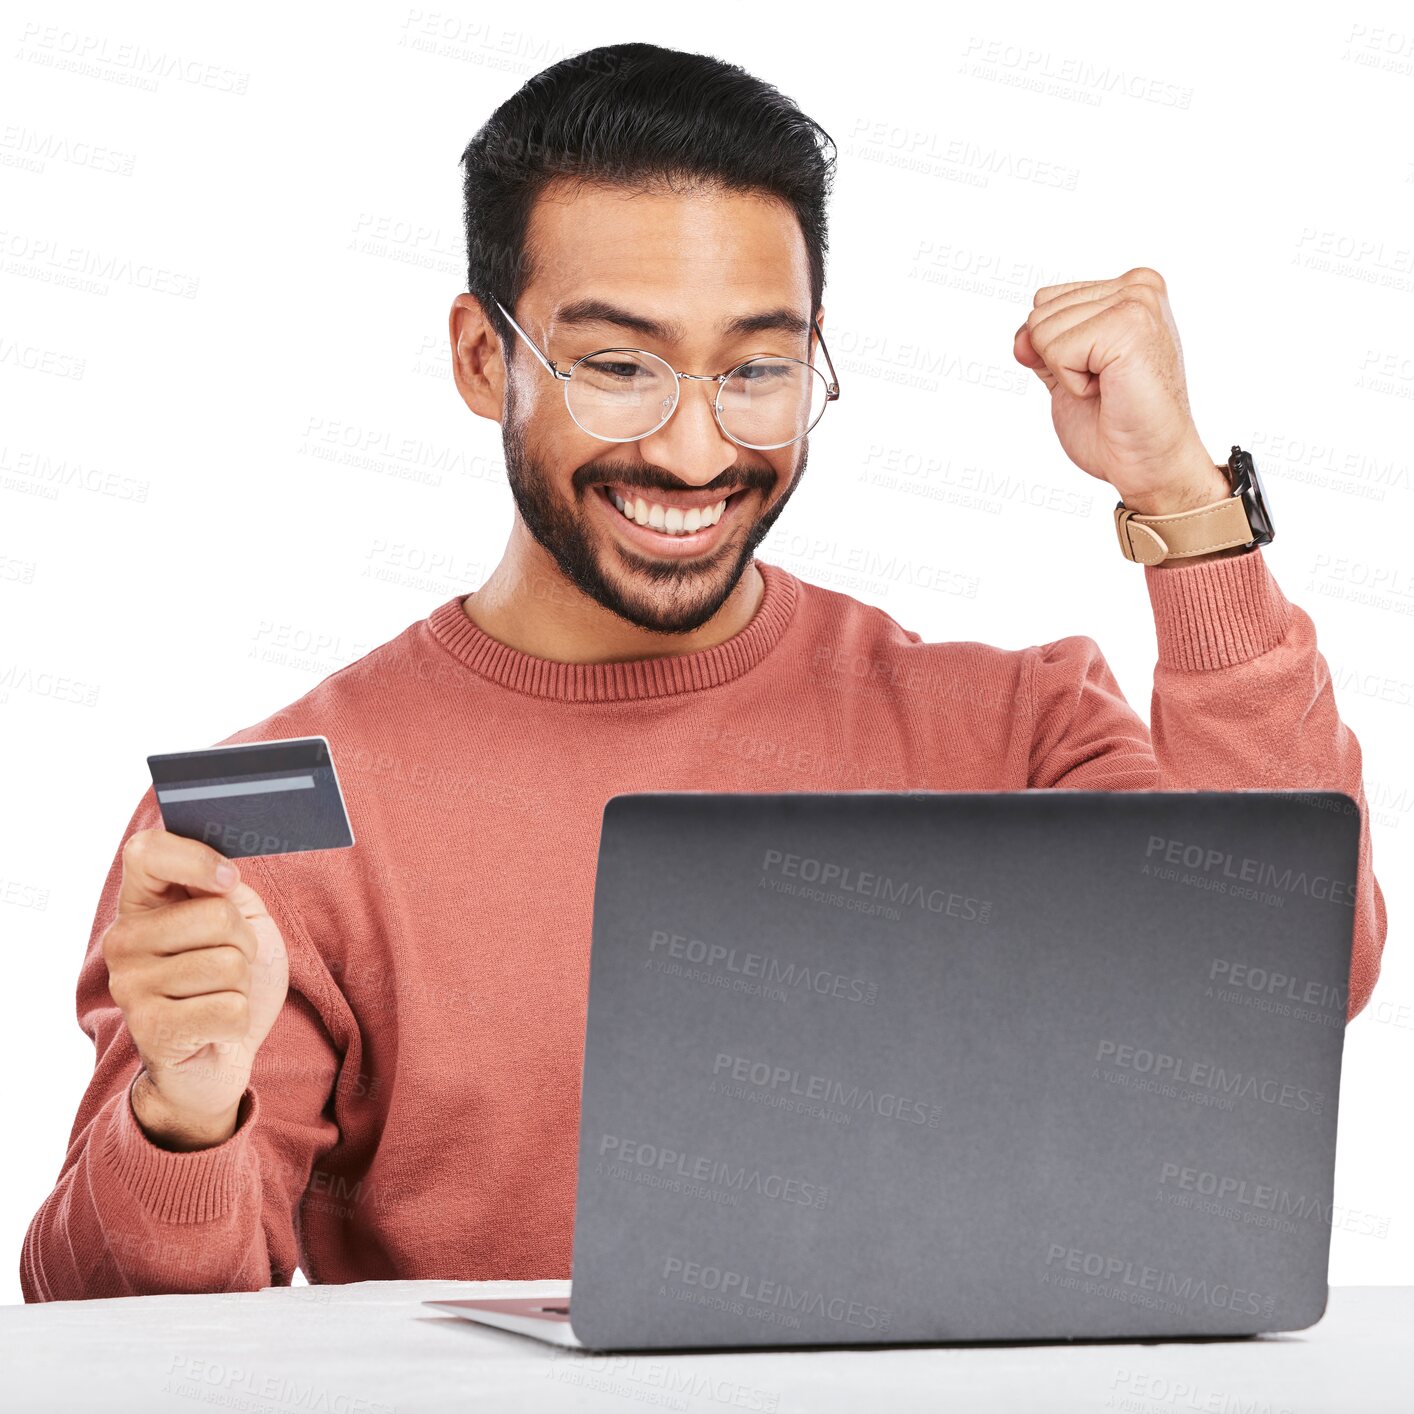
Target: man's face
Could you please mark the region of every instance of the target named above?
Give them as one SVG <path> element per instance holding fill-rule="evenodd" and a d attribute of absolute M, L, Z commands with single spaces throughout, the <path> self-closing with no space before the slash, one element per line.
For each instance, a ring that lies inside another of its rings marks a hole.
<path fill-rule="evenodd" d="M 584 433 L 567 411 L 563 381 L 552 378 L 521 339 L 505 351 L 507 383 L 502 426 L 509 480 L 521 517 L 529 531 L 579 590 L 624 619 L 656 633 L 686 633 L 709 621 L 727 599 L 804 472 L 807 441 L 765 451 L 742 448 L 724 435 L 712 412 L 718 384 L 682 380 L 677 410 L 663 427 L 638 441 L 609 443 Z M 533 276 L 512 314 L 562 371 L 584 354 L 611 347 L 647 349 L 681 372 L 717 375 L 758 354 L 810 358 L 809 332 L 772 327 L 728 335 L 726 324 L 742 316 L 782 312 L 809 324 L 809 273 L 803 236 L 788 206 L 757 196 L 711 190 L 659 195 L 624 188 L 549 189 L 535 204 L 527 242 Z M 569 306 L 590 299 L 615 308 L 622 317 L 569 318 Z M 717 521 L 686 534 L 673 532 L 692 509 Z M 641 500 L 651 523 L 639 524 L 615 504 L 615 495 L 633 512 Z M 632 321 L 651 321 L 664 327 L 650 332 Z"/>

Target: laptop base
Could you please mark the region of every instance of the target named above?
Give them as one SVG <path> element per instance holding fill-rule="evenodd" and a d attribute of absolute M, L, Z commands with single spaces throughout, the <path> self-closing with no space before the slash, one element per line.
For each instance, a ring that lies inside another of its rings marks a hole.
<path fill-rule="evenodd" d="M 491 1326 L 560 1346 L 572 1348 L 583 1348 L 570 1326 L 568 1297 L 529 1297 L 517 1298 L 428 1300 L 423 1303 L 467 1320 Z"/>

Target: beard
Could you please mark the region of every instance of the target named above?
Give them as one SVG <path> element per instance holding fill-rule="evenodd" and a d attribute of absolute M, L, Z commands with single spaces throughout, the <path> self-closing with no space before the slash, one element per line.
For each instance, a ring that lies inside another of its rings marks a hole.
<path fill-rule="evenodd" d="M 552 557 L 564 576 L 581 592 L 617 616 L 645 630 L 666 634 L 687 634 L 709 621 L 729 598 L 802 477 L 808 456 L 808 438 L 800 442 L 800 457 L 788 488 L 742 535 L 739 528 L 718 549 L 698 563 L 652 559 L 636 554 L 592 529 L 593 519 L 585 500 L 599 483 L 614 482 L 646 490 L 675 485 L 675 478 L 657 468 L 597 462 L 577 468 L 570 482 L 575 502 L 567 506 L 557 494 L 548 468 L 531 453 L 516 413 L 513 385 L 507 384 L 503 444 L 509 483 L 520 515 L 531 535 Z M 722 486 L 723 494 L 756 488 L 767 494 L 778 479 L 774 470 L 764 467 L 731 469 L 731 482 Z"/>

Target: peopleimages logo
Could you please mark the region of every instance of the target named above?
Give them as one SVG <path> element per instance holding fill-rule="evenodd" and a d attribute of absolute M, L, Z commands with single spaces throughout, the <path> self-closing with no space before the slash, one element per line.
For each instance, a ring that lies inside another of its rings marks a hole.
<path fill-rule="evenodd" d="M 1314 1221 L 1330 1228 L 1382 1239 L 1388 1236 L 1390 1216 L 1339 1205 L 1331 1199 L 1292 1193 L 1275 1185 L 1229 1176 L 1167 1161 L 1162 1164 L 1157 1197 L 1166 1203 L 1254 1226 L 1290 1233 L 1298 1232 L 1296 1221 Z"/>
<path fill-rule="evenodd" d="M 859 870 L 847 865 L 767 848 L 762 866 L 765 876 L 776 875 L 890 904 L 901 904 L 980 923 L 988 923 L 993 906 L 991 902 L 937 887 L 927 888 L 920 884 L 896 881 L 888 876 Z"/>
<path fill-rule="evenodd" d="M 1222 850 L 1150 835 L 1145 858 L 1210 874 L 1216 871 L 1225 879 L 1260 888 L 1271 888 L 1282 894 L 1301 893 L 1315 899 L 1353 908 L 1356 900 L 1355 882 L 1335 880 L 1323 875 L 1309 875 L 1303 870 L 1294 871 L 1248 857 L 1239 858 Z"/>
<path fill-rule="evenodd" d="M 663 1177 L 673 1177 L 814 1208 L 825 1208 L 829 1190 L 822 1185 L 720 1160 L 682 1154 L 672 1149 L 606 1134 L 599 1141 L 599 1156 L 612 1162 L 641 1169 Z"/>
<path fill-rule="evenodd" d="M 706 1265 L 677 1256 L 668 1256 L 664 1262 L 661 1278 L 701 1292 L 715 1294 L 735 1314 L 755 1314 L 745 1311 L 748 1305 L 767 1307 L 794 1318 L 789 1324 L 798 1325 L 800 1316 L 821 1316 L 835 1322 L 883 1332 L 889 1329 L 891 1314 L 888 1309 L 854 1300 L 755 1276 L 718 1266 Z"/>
<path fill-rule="evenodd" d="M 1292 1194 L 1289 1190 L 1243 1178 L 1222 1175 L 1169 1161 L 1162 1163 L 1159 1185 L 1175 1187 L 1185 1193 L 1213 1200 L 1218 1204 L 1235 1204 L 1282 1217 L 1294 1217 L 1305 1220 L 1313 1219 L 1331 1226 L 1334 1209 L 1334 1201 Z"/>
<path fill-rule="evenodd" d="M 1344 1026 L 1350 1002 L 1350 988 L 1300 978 L 1268 967 L 1255 967 L 1248 963 L 1235 963 L 1225 957 L 1214 957 L 1208 968 L 1209 987 L 1204 995 L 1215 995 L 1219 1001 L 1234 1001 L 1305 1021 L 1324 1021 Z"/>
<path fill-rule="evenodd" d="M 779 988 L 810 992 L 840 1000 L 872 1005 L 877 1003 L 878 983 L 792 962 L 784 962 L 774 955 L 748 951 L 656 929 L 650 934 L 649 953 L 659 961 L 675 960 L 748 979 L 766 989 Z"/>
<path fill-rule="evenodd" d="M 713 1062 L 712 1075 L 719 1080 L 729 1080 L 756 1090 L 797 1097 L 858 1112 L 866 1112 L 916 1125 L 937 1128 L 940 1122 L 941 1107 L 885 1091 L 878 1091 L 819 1075 L 808 1074 L 766 1062 L 719 1053 Z"/>
<path fill-rule="evenodd" d="M 1322 1115 L 1324 1102 L 1323 1093 L 1276 1080 L 1224 1069 L 1209 1062 L 1196 1062 L 1164 1053 L 1101 1039 L 1095 1059 L 1112 1067 L 1179 1085 L 1187 1085 L 1230 1098 L 1253 1098 L 1282 1107 Z"/>
<path fill-rule="evenodd" d="M 1269 1316 L 1275 1311 L 1275 1296 L 1162 1269 L 1123 1258 L 1050 1242 L 1042 1282 L 1063 1287 L 1074 1286 L 1086 1290 L 1085 1283 L 1073 1279 L 1088 1278 L 1096 1294 L 1109 1295 L 1122 1300 L 1131 1300 L 1131 1293 L 1148 1295 L 1162 1304 L 1164 1298 L 1222 1308 L 1242 1315 Z"/>
<path fill-rule="evenodd" d="M 1208 976 L 1210 982 L 1304 1006 L 1326 1008 L 1337 1012 L 1343 1020 L 1348 1007 L 1348 989 L 1312 980 L 1305 981 L 1280 971 L 1224 959 L 1212 959 Z"/>

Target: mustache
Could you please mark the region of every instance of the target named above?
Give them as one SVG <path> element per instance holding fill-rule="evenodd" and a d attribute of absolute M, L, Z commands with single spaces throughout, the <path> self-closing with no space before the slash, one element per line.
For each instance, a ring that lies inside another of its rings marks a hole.
<path fill-rule="evenodd" d="M 776 481 L 775 473 L 765 469 L 730 468 L 711 482 L 701 485 L 684 483 L 658 468 L 649 466 L 637 466 L 617 468 L 600 463 L 577 468 L 571 480 L 577 494 L 597 485 L 613 484 L 644 491 L 719 492 L 724 495 L 751 489 L 769 491 Z"/>

